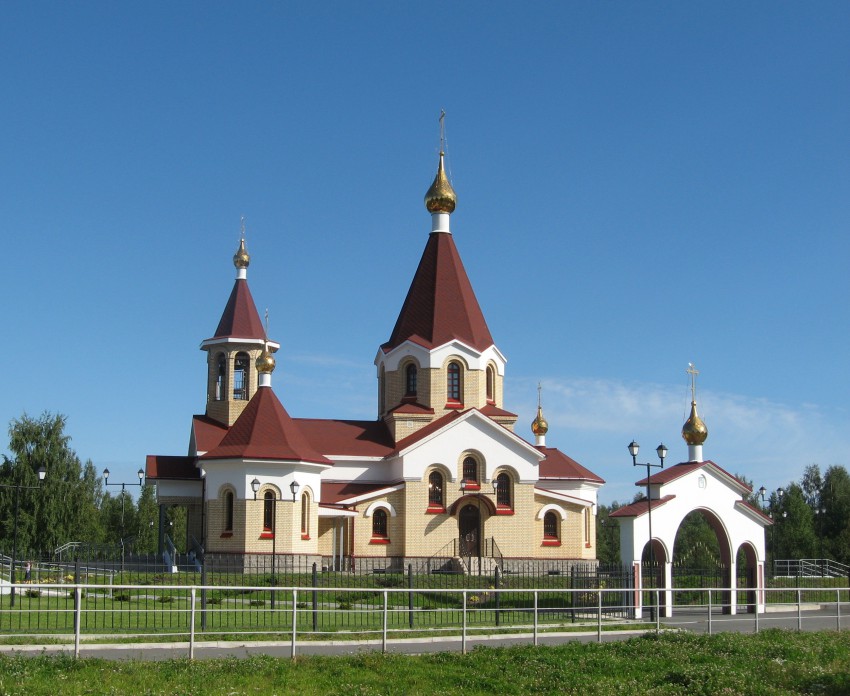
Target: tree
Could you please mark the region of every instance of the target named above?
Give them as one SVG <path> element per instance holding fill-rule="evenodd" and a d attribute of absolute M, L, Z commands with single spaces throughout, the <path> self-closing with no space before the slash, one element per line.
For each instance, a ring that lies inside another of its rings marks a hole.
<path fill-rule="evenodd" d="M 850 476 L 843 466 L 830 466 L 824 474 L 821 498 L 821 504 L 825 511 L 821 533 L 824 539 L 827 553 L 836 560 L 843 563 L 850 563 Z"/>
<path fill-rule="evenodd" d="M 808 505 L 816 510 L 821 503 L 823 484 L 823 479 L 818 464 L 811 464 L 806 467 L 802 478 L 800 484 L 805 499 Z"/>
<path fill-rule="evenodd" d="M 777 511 L 774 515 L 774 533 L 775 559 L 791 559 L 814 558 L 817 554 L 817 540 L 814 529 L 814 516 L 812 508 L 807 504 L 802 487 L 796 483 L 790 483 L 778 504 Z"/>
<path fill-rule="evenodd" d="M 152 485 L 147 485 L 142 488 L 137 507 L 139 529 L 135 549 L 137 553 L 153 554 L 157 552 L 157 537 L 158 507 L 156 501 L 156 487 Z"/>
<path fill-rule="evenodd" d="M 616 518 L 611 518 L 610 514 L 621 506 L 615 500 L 610 506 L 599 505 L 596 520 L 597 559 L 603 564 L 615 564 L 620 562 L 620 531 L 619 524 Z"/>
<path fill-rule="evenodd" d="M 97 486 L 91 484 L 93 467 L 89 467 L 85 478 L 80 460 L 70 445 L 71 438 L 65 432 L 66 419 L 64 415 L 45 412 L 39 417 L 33 418 L 24 413 L 21 418 L 10 421 L 9 431 L 11 459 L 5 456 L 0 472 L 0 479 L 5 486 L 18 484 L 38 486 L 38 490 L 21 490 L 18 535 L 18 549 L 52 551 L 68 541 L 79 541 L 84 530 L 95 531 L 93 511 L 97 506 Z M 14 515 L 14 490 L 4 489 L 0 498 L 0 516 L 5 538 L 10 539 Z M 46 478 L 38 485 L 37 470 L 43 466 L 46 470 Z"/>

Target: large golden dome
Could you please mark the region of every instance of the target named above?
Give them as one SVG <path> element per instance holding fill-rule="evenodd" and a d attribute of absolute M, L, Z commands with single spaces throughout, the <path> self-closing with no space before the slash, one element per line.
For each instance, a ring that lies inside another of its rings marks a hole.
<path fill-rule="evenodd" d="M 234 266 L 239 269 L 244 269 L 248 268 L 250 261 L 250 256 L 245 248 L 244 236 L 240 241 L 240 247 L 234 255 L 233 260 Z"/>
<path fill-rule="evenodd" d="M 444 153 L 440 151 L 440 156 L 437 174 L 431 186 L 428 190 L 424 199 L 427 210 L 432 213 L 451 213 L 455 210 L 456 204 L 456 195 L 445 174 L 443 162 L 444 158 Z"/>
<path fill-rule="evenodd" d="M 275 370 L 276 362 L 272 354 L 269 350 L 268 343 L 266 343 L 262 352 L 255 362 L 259 374 L 270 374 Z"/>
<path fill-rule="evenodd" d="M 548 424 L 543 415 L 542 407 L 538 405 L 537 415 L 531 425 L 532 433 L 536 436 L 544 436 L 548 431 Z"/>
<path fill-rule="evenodd" d="M 696 400 L 692 401 L 690 416 L 682 427 L 682 437 L 688 445 L 702 445 L 707 438 L 708 431 L 706 425 L 698 415 L 696 408 Z"/>

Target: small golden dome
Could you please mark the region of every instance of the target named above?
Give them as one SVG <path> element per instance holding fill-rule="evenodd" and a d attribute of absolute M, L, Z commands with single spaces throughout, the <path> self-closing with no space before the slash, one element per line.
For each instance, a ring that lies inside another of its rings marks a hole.
<path fill-rule="evenodd" d="M 272 354 L 269 350 L 268 343 L 266 343 L 262 352 L 256 361 L 256 367 L 259 373 L 264 374 L 271 374 L 275 368 L 276 362 Z"/>
<path fill-rule="evenodd" d="M 250 261 L 250 256 L 246 250 L 244 238 L 241 238 L 239 248 L 233 257 L 234 266 L 238 269 L 244 269 L 248 268 Z"/>
<path fill-rule="evenodd" d="M 444 157 L 444 153 L 440 151 L 440 156 L 437 174 L 431 186 L 427 192 L 424 199 L 427 210 L 432 213 L 451 213 L 455 210 L 456 204 L 456 195 L 451 185 L 446 177 L 443 164 Z"/>
<path fill-rule="evenodd" d="M 688 445 L 702 445 L 707 438 L 708 433 L 707 428 L 702 419 L 698 416 L 696 408 L 696 401 L 692 401 L 690 416 L 682 427 L 682 437 Z"/>
<path fill-rule="evenodd" d="M 543 415 L 542 407 L 538 405 L 537 415 L 531 425 L 532 433 L 536 436 L 544 436 L 548 431 L 548 424 Z"/>

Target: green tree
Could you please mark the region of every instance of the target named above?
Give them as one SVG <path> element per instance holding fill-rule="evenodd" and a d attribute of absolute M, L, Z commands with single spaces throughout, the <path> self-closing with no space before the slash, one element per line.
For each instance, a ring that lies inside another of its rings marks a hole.
<path fill-rule="evenodd" d="M 676 534 L 673 553 L 673 561 L 678 566 L 690 569 L 713 569 L 719 566 L 721 561 L 720 546 L 716 534 L 702 513 L 695 509 L 683 519 Z"/>
<path fill-rule="evenodd" d="M 596 525 L 597 559 L 604 564 L 614 564 L 620 562 L 620 528 L 617 518 L 611 518 L 610 514 L 620 507 L 619 502 L 615 501 L 609 506 L 599 504 L 597 512 Z"/>
<path fill-rule="evenodd" d="M 817 540 L 814 529 L 814 516 L 812 508 L 808 505 L 802 488 L 798 483 L 792 483 L 787 488 L 778 503 L 774 519 L 774 534 L 775 558 L 780 559 L 796 560 L 806 558 L 814 558 L 817 554 Z"/>
<path fill-rule="evenodd" d="M 86 480 L 81 462 L 70 445 L 71 438 L 65 432 L 66 419 L 64 415 L 44 412 L 39 418 L 32 418 L 25 413 L 18 419 L 12 419 L 9 428 L 9 449 L 13 456 L 12 460 L 5 456 L 0 472 L 0 480 L 6 485 L 22 484 L 39 486 L 38 490 L 22 490 L 18 530 L 18 547 L 27 550 L 52 551 L 68 541 L 81 541 L 80 533 L 94 533 L 96 529 L 93 513 L 97 506 L 97 488 L 91 484 L 90 477 Z M 9 538 L 14 518 L 14 490 L 5 489 L 0 497 L 0 516 L 5 538 Z M 44 465 L 46 471 L 45 480 L 39 485 L 36 471 Z"/>
<path fill-rule="evenodd" d="M 139 531 L 135 546 L 136 553 L 152 554 L 157 552 L 157 537 L 158 507 L 156 501 L 156 489 L 154 485 L 146 485 L 142 490 L 137 506 Z"/>
<path fill-rule="evenodd" d="M 845 468 L 841 466 L 830 466 L 824 474 L 821 496 L 821 504 L 825 512 L 822 524 L 822 535 L 824 539 L 826 553 L 837 561 L 844 563 L 850 563 L 850 476 Z"/>

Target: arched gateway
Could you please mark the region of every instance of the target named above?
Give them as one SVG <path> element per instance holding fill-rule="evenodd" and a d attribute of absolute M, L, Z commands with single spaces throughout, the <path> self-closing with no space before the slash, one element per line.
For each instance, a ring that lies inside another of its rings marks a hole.
<path fill-rule="evenodd" d="M 710 460 L 702 460 L 702 446 L 707 436 L 707 429 L 696 412 L 695 397 L 691 406 L 691 413 L 681 432 L 689 447 L 689 461 L 677 464 L 636 482 L 640 486 L 649 488 L 649 498 L 618 509 L 610 515 L 619 519 L 621 560 L 633 567 L 636 617 L 641 618 L 644 582 L 642 563 L 643 550 L 649 544 L 651 511 L 652 549 L 658 572 L 655 582 L 647 582 L 645 586 L 662 588 L 659 602 L 662 615 L 670 616 L 673 612 L 672 577 L 674 543 L 680 526 L 687 515 L 695 511 L 700 512 L 714 531 L 718 540 L 723 571 L 722 586 L 732 589 L 715 599 L 727 613 L 737 614 L 737 579 L 745 575 L 746 610 L 762 612 L 764 608 L 765 562 L 765 527 L 773 521 L 744 498 L 753 491 L 751 487 Z M 746 575 L 736 566 L 740 550 L 746 565 Z"/>

